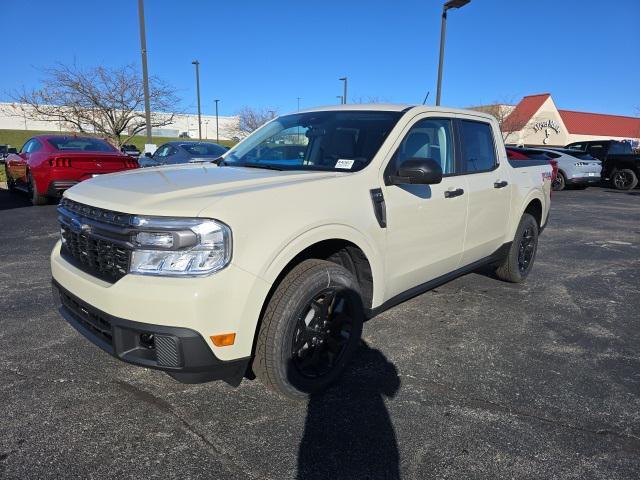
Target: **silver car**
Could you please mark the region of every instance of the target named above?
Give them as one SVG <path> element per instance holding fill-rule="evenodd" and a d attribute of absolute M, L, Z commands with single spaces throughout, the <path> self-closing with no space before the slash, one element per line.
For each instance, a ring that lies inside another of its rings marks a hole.
<path fill-rule="evenodd" d="M 552 184 L 552 190 L 557 191 L 564 190 L 568 185 L 577 188 L 585 188 L 590 185 L 600 184 L 601 178 L 602 165 L 600 160 L 583 151 L 571 149 L 552 148 L 539 148 L 539 150 L 545 153 L 558 162 L 558 170 L 556 178 Z"/>

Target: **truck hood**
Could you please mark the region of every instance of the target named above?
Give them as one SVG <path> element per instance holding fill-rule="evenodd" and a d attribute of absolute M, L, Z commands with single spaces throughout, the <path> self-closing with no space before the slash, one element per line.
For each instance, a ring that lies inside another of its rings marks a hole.
<path fill-rule="evenodd" d="M 341 174 L 336 172 L 292 171 L 278 171 L 262 169 L 224 166 L 218 167 L 212 164 L 189 164 L 173 166 L 154 167 L 98 176 L 78 184 L 67 191 L 65 196 L 75 201 L 97 207 L 120 212 L 145 215 L 174 216 L 197 216 L 199 212 L 224 198 L 243 192 L 250 192 L 262 189 L 278 188 L 287 185 L 318 181 L 327 178 L 333 178 Z"/>

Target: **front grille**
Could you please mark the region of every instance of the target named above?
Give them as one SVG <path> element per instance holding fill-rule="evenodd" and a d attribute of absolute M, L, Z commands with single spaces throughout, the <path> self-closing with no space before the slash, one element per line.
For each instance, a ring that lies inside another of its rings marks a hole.
<path fill-rule="evenodd" d="M 99 338 L 111 346 L 113 341 L 112 334 L 112 326 L 110 320 L 91 311 L 59 288 L 60 301 L 65 308 L 72 313 L 73 317 L 84 327 Z"/>
<path fill-rule="evenodd" d="M 130 225 L 131 215 L 97 208 L 81 204 L 65 198 L 61 202 L 58 208 L 58 218 L 60 225 L 63 242 L 61 252 L 63 257 L 78 268 L 92 275 L 112 283 L 118 280 L 128 273 L 130 265 L 132 248 L 131 239 L 132 231 Z"/>

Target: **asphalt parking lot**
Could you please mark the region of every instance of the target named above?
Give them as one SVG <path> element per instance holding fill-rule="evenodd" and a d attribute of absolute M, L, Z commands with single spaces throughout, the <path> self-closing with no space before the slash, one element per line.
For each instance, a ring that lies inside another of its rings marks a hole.
<path fill-rule="evenodd" d="M 274 479 L 357 478 L 511 478 L 640 479 L 640 191 L 624 192 L 594 188 L 554 193 L 551 224 L 543 234 L 533 272 L 524 286 L 502 283 L 485 271 L 467 275 L 381 314 L 366 324 L 362 349 L 342 381 L 325 394 L 300 405 L 284 401 L 257 382 L 246 381 L 236 390 L 222 383 L 184 385 L 159 372 L 137 368 L 112 359 L 75 332 L 51 309 L 48 255 L 57 237 L 55 206 L 29 207 L 25 199 L 0 190 L 0 478 L 126 477 Z"/>

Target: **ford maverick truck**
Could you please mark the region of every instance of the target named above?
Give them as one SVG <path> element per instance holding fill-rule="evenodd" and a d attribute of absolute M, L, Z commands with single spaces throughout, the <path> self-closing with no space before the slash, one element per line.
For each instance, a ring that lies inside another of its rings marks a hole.
<path fill-rule="evenodd" d="M 344 105 L 297 112 L 270 121 L 212 163 L 156 167 L 92 178 L 67 190 L 57 209 L 61 237 L 50 255 L 54 294 L 61 315 L 91 342 L 123 361 L 163 371 L 186 384 L 220 379 L 237 386 L 243 378 L 257 378 L 285 397 L 301 400 L 335 382 L 357 349 L 365 320 L 398 303 L 481 266 L 492 265 L 500 279 L 511 282 L 525 281 L 534 263 L 539 235 L 547 222 L 550 205 L 551 166 L 545 161 L 509 162 L 495 118 L 478 112 L 423 106 L 387 105 Z"/>

